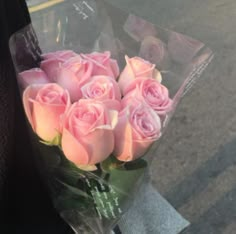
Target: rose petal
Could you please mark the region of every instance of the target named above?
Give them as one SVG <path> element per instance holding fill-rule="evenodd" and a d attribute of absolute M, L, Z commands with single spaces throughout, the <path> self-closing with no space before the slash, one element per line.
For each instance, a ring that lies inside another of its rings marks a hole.
<path fill-rule="evenodd" d="M 121 109 L 121 104 L 120 102 L 116 100 L 106 99 L 107 100 L 103 100 L 102 102 L 107 108 L 107 109 L 111 110 L 115 110 L 119 112 Z"/>
<path fill-rule="evenodd" d="M 115 145 L 113 154 L 117 157 L 118 160 L 124 161 L 128 161 L 132 160 L 133 154 L 133 145 L 132 132 L 132 128 L 128 120 L 129 116 L 129 111 L 126 109 L 119 115 L 118 122 L 116 126 L 114 131 L 115 139 Z"/>
<path fill-rule="evenodd" d="M 95 165 L 77 165 L 78 168 L 84 171 L 94 171 L 98 170 L 98 167 Z"/>
<path fill-rule="evenodd" d="M 35 101 L 32 101 L 33 105 L 33 113 L 32 115 L 35 126 L 34 125 L 35 130 L 39 137 L 40 137 L 44 140 L 48 141 L 52 141 L 55 136 L 59 133 L 59 126 L 58 124 L 60 120 L 60 116 L 65 110 L 65 106 L 62 105 L 60 106 L 43 105 Z"/>
<path fill-rule="evenodd" d="M 154 76 L 152 77 L 160 83 L 162 82 L 162 76 L 159 70 L 155 69 L 154 72 Z"/>
<path fill-rule="evenodd" d="M 111 59 L 110 62 L 111 68 L 113 72 L 115 78 L 117 78 L 119 76 L 120 72 L 118 64 L 116 60 Z"/>
<path fill-rule="evenodd" d="M 76 76 L 72 71 L 65 69 L 61 68 L 59 71 L 58 77 L 57 78 L 57 82 L 60 86 L 69 91 L 72 103 L 73 102 L 77 101 L 82 97 L 81 88 L 80 90 L 80 85 Z"/>
<path fill-rule="evenodd" d="M 45 60 L 41 62 L 40 67 L 47 75 L 48 76 L 50 81 L 52 82 L 56 81 L 56 79 L 58 74 L 58 70 L 63 62 L 65 61 L 61 59 L 52 59 L 54 58 L 46 60 Z"/>
<path fill-rule="evenodd" d="M 75 102 L 79 100 L 82 96 L 81 88 L 86 83 L 90 81 L 91 77 L 92 67 L 93 67 L 92 63 L 82 60 L 81 57 L 74 57 L 62 64 L 62 65 L 58 70 L 56 82 L 61 86 L 69 91 L 72 103 L 73 102 Z"/>
<path fill-rule="evenodd" d="M 81 54 L 81 57 L 86 60 L 91 62 L 94 66 L 93 67 L 92 75 L 95 76 L 102 75 L 109 76 L 113 78 L 115 78 L 118 76 L 119 72 L 119 68 L 116 60 L 110 58 L 111 55 L 110 51 L 106 51 L 103 53 L 94 52 L 90 54 Z"/>
<path fill-rule="evenodd" d="M 83 137 L 83 142 L 86 146 L 86 147 L 90 149 L 91 151 L 90 159 L 88 164 L 95 164 L 104 161 L 112 152 L 114 148 L 114 137 L 113 132 L 112 130 L 102 129 L 96 129 L 96 130 L 86 136 Z"/>
<path fill-rule="evenodd" d="M 23 104 L 26 115 L 29 122 L 33 129 L 35 130 L 35 124 L 32 117 L 33 103 L 29 100 L 31 99 L 35 99 L 37 93 L 41 86 L 36 85 L 32 85 L 27 87 L 23 94 Z"/>
<path fill-rule="evenodd" d="M 23 89 L 24 89 L 28 86 L 32 84 L 44 84 L 49 83 L 49 80 L 45 72 L 39 68 L 32 68 L 34 69 L 27 70 L 20 73 L 18 78 L 19 82 Z"/>
<path fill-rule="evenodd" d="M 89 162 L 90 157 L 88 152 L 85 149 L 80 143 L 77 139 L 74 138 L 69 131 L 65 128 L 63 129 L 62 138 L 62 148 L 65 155 L 68 159 L 76 164 L 81 165 L 87 165 Z"/>

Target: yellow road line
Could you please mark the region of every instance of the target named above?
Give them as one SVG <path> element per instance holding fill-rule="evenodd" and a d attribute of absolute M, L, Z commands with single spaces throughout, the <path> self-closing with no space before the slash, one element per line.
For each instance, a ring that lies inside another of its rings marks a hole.
<path fill-rule="evenodd" d="M 29 12 L 31 13 L 47 8 L 62 2 L 64 2 L 64 0 L 53 0 L 46 2 L 35 6 L 29 7 Z"/>

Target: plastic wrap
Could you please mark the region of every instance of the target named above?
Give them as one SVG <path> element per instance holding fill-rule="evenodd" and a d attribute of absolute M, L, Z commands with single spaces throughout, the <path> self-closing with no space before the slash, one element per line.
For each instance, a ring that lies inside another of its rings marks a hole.
<path fill-rule="evenodd" d="M 71 50 L 79 54 L 110 51 L 112 59 L 116 59 L 121 71 L 125 66 L 125 56 L 131 58 L 137 56 L 156 65 L 158 79 L 168 88 L 171 101 L 171 109 L 161 117 L 161 134 L 162 136 L 181 98 L 185 95 L 200 76 L 213 57 L 212 51 L 202 43 L 187 36 L 161 28 L 138 17 L 122 11 L 100 0 L 90 0 L 84 1 L 76 0 L 72 1 L 67 0 L 33 14 L 33 23 L 13 34 L 9 42 L 12 56 L 17 74 L 21 74 L 29 69 L 41 67 L 44 55 L 51 52 L 66 50 Z M 109 233 L 127 209 L 132 205 L 132 201 L 140 186 L 143 177 L 156 154 L 156 149 L 159 143 L 159 138 L 151 145 L 142 157 L 128 162 L 120 161 L 113 156 L 95 165 L 90 165 L 86 168 L 80 167 L 66 158 L 60 146 L 60 135 L 50 142 L 46 142 L 39 138 L 32 129 L 29 122 L 29 127 L 35 152 L 34 156 L 40 172 L 47 185 L 56 208 L 61 215 L 71 226 L 76 233 Z M 26 85 L 22 84 L 21 75 L 18 75 L 20 89 L 22 96 Z"/>

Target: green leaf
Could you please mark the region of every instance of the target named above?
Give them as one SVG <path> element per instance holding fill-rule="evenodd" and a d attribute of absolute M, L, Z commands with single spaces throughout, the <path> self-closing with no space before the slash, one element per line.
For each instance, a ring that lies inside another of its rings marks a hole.
<path fill-rule="evenodd" d="M 137 160 L 125 163 L 124 165 L 124 169 L 129 170 L 127 171 L 134 170 L 138 170 L 144 168 L 146 168 L 148 164 L 144 159 L 137 159 Z"/>
<path fill-rule="evenodd" d="M 118 169 L 116 168 L 120 169 L 124 167 L 125 162 L 122 162 L 118 160 L 112 155 L 110 155 L 107 159 L 100 163 L 101 169 L 104 171 L 102 172 L 106 172 L 108 173 L 114 169 Z"/>
<path fill-rule="evenodd" d="M 110 173 L 109 184 L 110 184 L 117 189 L 117 190 L 122 191 L 123 194 L 129 194 L 132 190 L 137 181 L 142 177 L 147 167 L 147 163 L 143 160 L 135 164 L 131 164 L 127 163 L 125 164 L 125 168 L 117 169 L 112 170 Z"/>
<path fill-rule="evenodd" d="M 117 169 L 122 170 L 135 170 L 148 167 L 147 166 L 147 162 L 143 159 L 138 159 L 133 161 L 127 162 L 123 162 L 118 160 L 112 155 L 104 161 L 100 163 L 101 168 L 103 171 L 108 173 L 112 171 L 113 170 Z"/>

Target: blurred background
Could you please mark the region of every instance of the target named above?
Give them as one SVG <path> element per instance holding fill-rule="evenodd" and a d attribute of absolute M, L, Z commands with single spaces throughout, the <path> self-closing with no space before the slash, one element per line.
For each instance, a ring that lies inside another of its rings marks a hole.
<path fill-rule="evenodd" d="M 236 234 L 236 228 L 236 65 L 236 36 L 235 31 L 236 9 L 236 2 L 231 0 L 201 0 L 197 1 L 191 0 L 145 0 L 106 0 L 124 10 L 139 16 L 159 26 L 188 35 L 201 41 L 211 48 L 215 54 L 215 58 L 189 94 L 184 97 L 160 145 L 152 165 L 152 181 L 156 189 L 187 219 L 191 222 L 191 226 L 182 233 L 187 234 Z M 27 1 L 33 22 L 40 12 L 56 4 L 60 4 L 63 0 L 42 1 L 38 0 Z"/>

